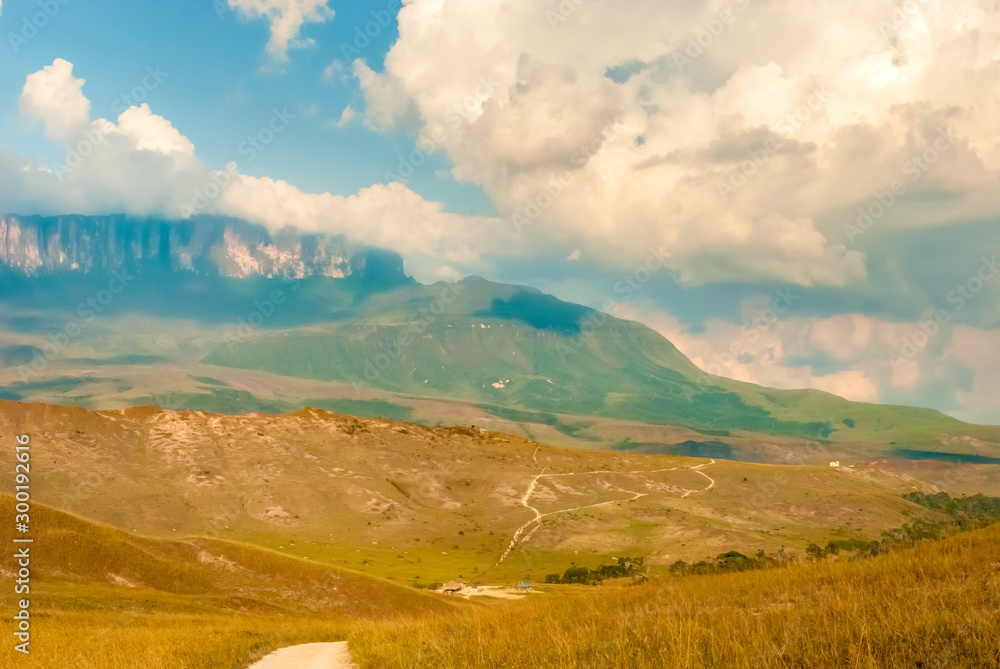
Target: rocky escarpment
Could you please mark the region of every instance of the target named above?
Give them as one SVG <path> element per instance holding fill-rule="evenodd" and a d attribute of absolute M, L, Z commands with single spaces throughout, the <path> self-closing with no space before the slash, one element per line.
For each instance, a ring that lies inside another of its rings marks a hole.
<path fill-rule="evenodd" d="M 28 276 L 37 276 L 71 272 L 102 272 L 121 270 L 137 273 L 162 270 L 191 272 L 205 276 L 291 278 L 312 276 L 377 278 L 381 282 L 406 279 L 399 254 L 353 243 L 341 236 L 302 233 L 292 227 L 273 233 L 261 226 L 236 219 L 207 216 L 178 221 L 123 216 L 92 216 L 72 215 L 51 217 L 0 215 L 0 270 Z"/>

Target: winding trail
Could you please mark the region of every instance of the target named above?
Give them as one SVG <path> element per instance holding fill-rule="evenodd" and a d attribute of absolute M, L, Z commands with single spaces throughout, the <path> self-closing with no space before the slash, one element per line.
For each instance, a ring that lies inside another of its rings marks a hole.
<path fill-rule="evenodd" d="M 650 493 L 634 491 L 611 485 L 612 490 L 632 495 L 632 497 L 607 501 L 543 513 L 528 502 L 534 492 L 539 480 L 544 477 L 552 478 L 559 477 L 611 474 L 623 475 L 648 474 L 678 470 L 676 467 L 653 470 L 639 470 L 620 472 L 603 471 L 581 472 L 574 472 L 559 474 L 545 474 L 545 469 L 531 480 L 525 493 L 520 500 L 521 505 L 535 513 L 535 517 L 518 528 L 515 532 L 510 544 L 499 558 L 494 567 L 499 566 L 519 542 L 523 544 L 541 527 L 543 518 L 557 514 L 570 512 L 622 502 L 630 502 L 645 496 Z M 700 470 L 716 463 L 712 458 L 710 462 L 687 468 L 706 478 L 709 482 L 708 486 L 700 490 L 688 490 L 681 495 L 683 499 L 692 494 L 707 492 L 715 486 L 716 481 Z"/>
<path fill-rule="evenodd" d="M 352 662 L 347 641 L 330 643 L 312 643 L 286 647 L 271 653 L 253 665 L 248 669 L 357 669 L 357 665 Z"/>
<path fill-rule="evenodd" d="M 691 468 L 694 471 L 708 479 L 709 485 L 701 491 L 689 491 L 683 494 L 682 497 L 686 497 L 694 492 L 705 492 L 711 489 L 715 486 L 716 481 L 700 470 L 704 467 L 714 464 L 716 460 L 712 459 L 711 462 L 702 464 Z"/>

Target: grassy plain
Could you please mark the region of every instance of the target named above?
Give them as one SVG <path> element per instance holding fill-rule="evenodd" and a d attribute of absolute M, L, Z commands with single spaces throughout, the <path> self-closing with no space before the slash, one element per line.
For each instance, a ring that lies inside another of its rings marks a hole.
<path fill-rule="evenodd" d="M 1000 667 L 1000 530 L 997 526 L 865 560 L 810 563 L 754 572 L 658 579 L 645 585 L 597 588 L 548 586 L 547 593 L 501 607 L 479 608 L 454 615 L 430 616 L 417 622 L 373 623 L 350 633 L 350 640 L 361 667 L 460 669 L 478 667 L 523 669 L 547 667 L 638 669 L 722 667 L 744 669 L 779 667 L 841 668 L 846 667 L 972 667 Z"/>
<path fill-rule="evenodd" d="M 95 576 L 128 556 L 108 543 L 133 542 L 97 525 L 97 539 L 110 550 L 89 560 L 90 578 L 67 575 L 63 566 L 41 573 L 40 586 L 34 593 L 32 657 L 28 666 L 7 647 L 0 651 L 0 667 L 30 666 L 51 669 L 241 669 L 275 648 L 293 644 L 347 639 L 360 669 L 574 668 L 602 669 L 811 667 L 818 669 L 850 667 L 1000 668 L 1000 527 L 995 526 L 863 560 L 838 558 L 749 572 L 702 576 L 658 576 L 640 585 L 542 586 L 522 600 L 463 601 L 401 588 L 403 599 L 383 600 L 387 585 L 359 575 L 357 595 L 384 603 L 379 612 L 336 604 L 310 609 L 302 601 L 268 602 L 257 573 L 228 582 L 229 595 L 208 596 L 97 581 Z M 303 561 L 281 557 L 281 564 L 298 580 Z M 219 566 L 178 560 L 175 568 L 216 570 Z M 162 551 L 155 543 L 140 539 L 147 550 Z M 58 523 L 63 516 L 51 511 L 46 520 Z M 70 519 L 70 526 L 86 530 L 79 519 Z M 10 596 L 3 595 L 0 605 L 10 607 Z"/>

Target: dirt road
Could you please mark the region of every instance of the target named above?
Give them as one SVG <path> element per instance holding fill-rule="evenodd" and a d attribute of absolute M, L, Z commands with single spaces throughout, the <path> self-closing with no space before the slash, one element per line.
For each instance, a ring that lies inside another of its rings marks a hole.
<path fill-rule="evenodd" d="M 357 669 L 357 665 L 352 663 L 347 641 L 330 643 L 311 643 L 283 648 L 268 655 L 250 667 L 250 669 Z"/>
<path fill-rule="evenodd" d="M 615 487 L 616 491 L 632 495 L 632 497 L 608 501 L 543 513 L 535 507 L 529 504 L 529 500 L 534 493 L 539 480 L 546 477 L 557 478 L 579 476 L 612 474 L 631 475 L 643 475 L 678 470 L 677 467 L 652 470 L 640 470 L 621 472 L 607 472 L 603 471 L 554 474 L 546 474 L 544 470 L 533 478 L 524 494 L 520 500 L 521 505 L 535 513 L 535 517 L 524 524 L 515 531 L 512 541 L 500 557 L 494 567 L 499 566 L 518 543 L 525 543 L 541 525 L 543 518 L 557 514 L 572 512 L 581 510 L 631 501 L 647 495 L 646 493 Z M 680 496 L 685 498 L 692 494 L 696 494 L 706 492 L 715 486 L 715 480 L 703 472 L 702 468 L 716 464 L 712 458 L 710 462 L 686 468 L 699 474 L 710 482 L 705 488 L 696 490 L 687 490 Z M 533 457 L 537 461 L 537 447 Z"/>

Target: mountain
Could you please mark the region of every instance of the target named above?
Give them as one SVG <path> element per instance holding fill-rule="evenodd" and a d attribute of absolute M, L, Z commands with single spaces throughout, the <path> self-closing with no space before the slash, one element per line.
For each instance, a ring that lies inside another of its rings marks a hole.
<path fill-rule="evenodd" d="M 92 273 L 117 271 L 127 274 L 147 272 L 182 272 L 200 275 L 238 278 L 257 277 L 292 279 L 310 276 L 377 278 L 381 281 L 405 281 L 402 260 L 398 254 L 352 243 L 341 236 L 302 233 L 290 227 L 273 234 L 262 226 L 231 218 L 200 216 L 184 221 L 133 218 L 122 215 L 92 217 L 75 215 L 53 217 L 0 215 L 0 270 L 27 276 L 49 275 L 72 272 Z"/>
<path fill-rule="evenodd" d="M 155 404 L 163 407 L 237 413 L 255 411 L 278 413 L 310 406 L 363 415 L 484 426 L 564 444 L 763 461 L 819 462 L 841 459 L 861 460 L 874 455 L 963 458 L 968 462 L 991 462 L 1000 456 L 1000 429 L 968 425 L 932 410 L 854 403 L 823 392 L 774 390 L 705 374 L 663 337 L 644 325 L 563 301 L 529 287 L 498 284 L 473 276 L 456 283 L 419 284 L 405 276 L 399 256 L 336 238 L 285 231 L 276 234 L 236 220 L 207 218 L 178 222 L 118 217 L 4 217 L 0 312 L 0 398 L 71 403 L 97 408 Z"/>

